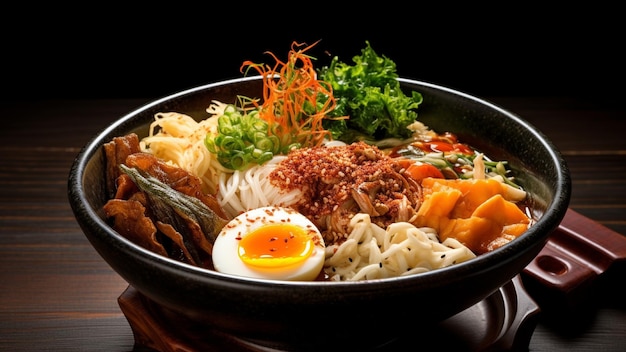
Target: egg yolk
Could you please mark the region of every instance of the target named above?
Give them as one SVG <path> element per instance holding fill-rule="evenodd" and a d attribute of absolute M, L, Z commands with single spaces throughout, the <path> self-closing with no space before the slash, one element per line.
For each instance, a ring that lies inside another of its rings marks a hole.
<path fill-rule="evenodd" d="M 260 227 L 249 233 L 239 241 L 238 253 L 241 260 L 248 265 L 265 268 L 278 268 L 293 265 L 304 261 L 310 256 L 313 250 L 313 241 L 306 231 L 300 227 L 289 224 L 268 224 Z"/>

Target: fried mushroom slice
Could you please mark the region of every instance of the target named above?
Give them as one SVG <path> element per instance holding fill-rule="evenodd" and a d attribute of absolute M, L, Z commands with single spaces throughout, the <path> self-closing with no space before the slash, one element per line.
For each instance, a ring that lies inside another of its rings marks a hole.
<path fill-rule="evenodd" d="M 157 221 L 156 224 L 157 228 L 168 238 L 172 241 L 172 247 L 169 251 L 170 254 L 169 257 L 192 265 L 200 265 L 196 261 L 184 243 L 184 239 L 182 234 L 175 229 L 172 225 Z"/>
<path fill-rule="evenodd" d="M 118 233 L 134 243 L 142 247 L 155 253 L 167 256 L 167 252 L 163 246 L 157 239 L 157 230 L 153 222 L 146 214 L 146 209 L 142 203 L 136 200 L 110 199 L 104 206 L 104 210 L 107 218 L 113 218 L 113 227 Z"/>
<path fill-rule="evenodd" d="M 104 144 L 103 148 L 105 160 L 105 168 L 106 190 L 108 198 L 113 198 L 116 193 L 116 181 L 120 174 L 119 165 L 123 163 L 129 155 L 136 153 L 141 151 L 138 135 L 132 133 L 125 136 L 119 137 L 115 137 L 109 142 Z"/>

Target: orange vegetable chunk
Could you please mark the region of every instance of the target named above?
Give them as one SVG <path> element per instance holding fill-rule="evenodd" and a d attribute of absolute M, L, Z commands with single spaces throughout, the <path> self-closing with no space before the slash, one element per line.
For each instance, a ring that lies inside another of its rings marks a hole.
<path fill-rule="evenodd" d="M 502 228 L 496 223 L 487 218 L 475 217 L 469 218 L 463 218 L 451 219 L 446 222 L 446 226 L 440 229 L 440 238 L 442 241 L 449 237 L 455 238 L 469 248 L 475 253 L 486 253 L 485 242 L 489 243 L 499 236 Z"/>
<path fill-rule="evenodd" d="M 424 193 L 424 200 L 417 214 L 416 225 L 431 227 L 437 231 L 442 241 L 449 237 L 457 239 L 475 253 L 480 254 L 498 248 L 514 239 L 526 231 L 530 223 L 530 219 L 513 201 L 507 200 L 508 190 L 506 185 L 496 180 L 490 179 L 470 180 L 425 178 L 422 182 Z"/>
<path fill-rule="evenodd" d="M 498 194 L 493 196 L 483 203 L 478 206 L 473 213 L 472 217 L 488 218 L 501 226 L 519 223 L 528 223 L 529 219 L 528 218 L 515 203 L 506 201 L 501 195 Z"/>

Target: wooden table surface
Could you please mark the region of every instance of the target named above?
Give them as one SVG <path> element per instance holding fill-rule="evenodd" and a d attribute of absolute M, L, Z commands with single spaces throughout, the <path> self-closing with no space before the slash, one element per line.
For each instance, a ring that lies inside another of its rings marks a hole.
<path fill-rule="evenodd" d="M 48 100 L 0 102 L 0 153 L 0 351 L 136 351 L 132 331 L 116 300 L 128 286 L 99 256 L 82 233 L 74 218 L 67 199 L 67 180 L 70 167 L 79 150 L 93 135 L 124 114 L 147 103 L 148 99 Z M 576 99 L 564 97 L 485 97 L 489 100 L 526 119 L 547 135 L 562 152 L 571 170 L 573 189 L 570 208 L 620 234 L 626 234 L 626 110 L 624 106 L 605 101 L 588 101 L 582 96 Z M 596 289 L 597 297 L 584 302 L 584 313 L 570 312 L 560 319 L 541 314 L 528 347 L 530 351 L 620 351 L 626 348 L 626 293 L 621 275 L 614 275 Z"/>

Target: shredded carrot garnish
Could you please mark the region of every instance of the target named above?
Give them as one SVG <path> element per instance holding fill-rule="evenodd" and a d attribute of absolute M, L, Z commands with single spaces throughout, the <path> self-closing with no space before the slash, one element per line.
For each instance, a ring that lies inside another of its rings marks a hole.
<path fill-rule="evenodd" d="M 263 100 L 262 104 L 255 100 L 251 102 L 259 111 L 259 117 L 267 122 L 269 126 L 269 133 L 279 139 L 283 153 L 295 147 L 311 146 L 320 146 L 325 138 L 332 138 L 331 133 L 323 128 L 322 121 L 335 107 L 336 102 L 333 96 L 331 85 L 324 81 L 318 80 L 312 58 L 305 53 L 320 41 L 308 46 L 303 43 L 298 43 L 294 41 L 289 52 L 287 62 L 282 62 L 272 52 L 267 52 L 276 62 L 273 67 L 263 64 L 257 64 L 250 61 L 245 61 L 240 68 L 241 72 L 247 71 L 251 68 L 255 69 L 263 78 Z M 328 99 L 317 99 L 324 96 Z"/>

